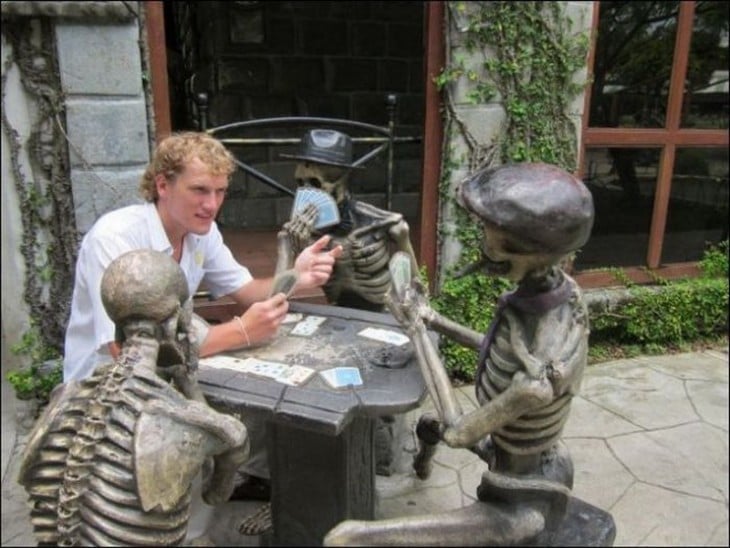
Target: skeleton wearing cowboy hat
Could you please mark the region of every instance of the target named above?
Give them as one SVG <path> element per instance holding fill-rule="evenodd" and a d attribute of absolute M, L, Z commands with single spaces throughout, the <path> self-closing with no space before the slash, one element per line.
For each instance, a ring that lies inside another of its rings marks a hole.
<path fill-rule="evenodd" d="M 338 205 L 341 222 L 325 230 L 332 236 L 332 246 L 341 245 L 344 251 L 335 264 L 333 272 L 323 289 L 329 302 L 342 306 L 382 312 L 391 282 L 388 263 L 393 251 L 404 251 L 412 257 L 412 272 L 419 272 L 409 237 L 409 227 L 401 214 L 383 210 L 352 198 L 348 189 L 348 179 L 352 169 L 357 168 L 352 161 L 352 142 L 349 136 L 335 130 L 313 129 L 304 134 L 299 154 L 281 156 L 298 160 L 294 176 L 298 186 L 309 186 L 321 189 L 330 194 Z M 311 207 L 282 226 L 278 236 L 278 252 L 277 273 L 290 269 L 297 254 L 321 235 L 313 227 L 316 214 Z"/>

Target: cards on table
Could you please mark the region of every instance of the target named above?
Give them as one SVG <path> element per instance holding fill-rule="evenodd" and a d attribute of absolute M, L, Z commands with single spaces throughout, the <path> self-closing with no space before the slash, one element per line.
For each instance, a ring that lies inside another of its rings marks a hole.
<path fill-rule="evenodd" d="M 332 196 L 323 190 L 311 187 L 299 187 L 295 195 L 292 210 L 290 218 L 293 218 L 304 210 L 309 203 L 313 204 L 316 208 L 318 213 L 314 225 L 314 229 L 321 229 L 335 225 L 340 222 L 340 217 L 337 204 Z"/>
<path fill-rule="evenodd" d="M 309 380 L 315 372 L 315 369 L 299 365 L 288 365 L 283 363 L 263 360 L 256 358 L 249 358 L 241 359 L 228 356 L 215 356 L 201 359 L 199 363 L 203 366 L 231 369 L 264 377 L 269 378 L 277 382 L 293 386 L 297 386 L 302 384 Z"/>
<path fill-rule="evenodd" d="M 324 317 L 311 315 L 305 317 L 294 326 L 290 333 L 291 335 L 306 336 L 310 336 L 318 330 L 319 326 L 327 319 Z"/>
<path fill-rule="evenodd" d="M 320 374 L 330 387 L 335 388 L 342 388 L 348 386 L 359 386 L 363 384 L 363 380 L 357 367 L 338 367 L 319 372 Z"/>
<path fill-rule="evenodd" d="M 385 329 L 370 327 L 368 327 L 359 332 L 358 335 L 366 338 L 399 346 L 403 345 L 409 342 L 410 340 L 407 336 L 401 333 Z"/>

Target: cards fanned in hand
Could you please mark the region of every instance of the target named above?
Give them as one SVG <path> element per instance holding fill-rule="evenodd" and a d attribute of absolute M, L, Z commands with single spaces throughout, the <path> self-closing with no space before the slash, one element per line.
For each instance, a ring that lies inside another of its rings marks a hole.
<path fill-rule="evenodd" d="M 291 215 L 292 220 L 297 215 L 302 212 L 307 205 L 311 203 L 316 207 L 318 214 L 314 224 L 314 229 L 320 229 L 329 227 L 340 223 L 340 217 L 337 204 L 332 196 L 323 190 L 311 187 L 299 187 L 295 195 Z"/>
<path fill-rule="evenodd" d="M 273 281 L 271 291 L 269 297 L 271 297 L 279 293 L 283 293 L 288 297 L 290 296 L 293 289 L 296 284 L 298 277 L 296 270 L 292 269 L 283 271 L 276 275 Z"/>

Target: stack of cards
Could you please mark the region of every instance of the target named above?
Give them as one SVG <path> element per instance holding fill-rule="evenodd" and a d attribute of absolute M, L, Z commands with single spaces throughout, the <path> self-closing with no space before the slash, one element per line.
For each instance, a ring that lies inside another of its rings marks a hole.
<path fill-rule="evenodd" d="M 291 214 L 292 219 L 297 215 L 302 212 L 307 205 L 311 203 L 316 207 L 318 214 L 313 227 L 318 230 L 338 224 L 340 221 L 340 217 L 337 204 L 332 196 L 326 192 L 312 187 L 299 187 L 296 192 Z"/>

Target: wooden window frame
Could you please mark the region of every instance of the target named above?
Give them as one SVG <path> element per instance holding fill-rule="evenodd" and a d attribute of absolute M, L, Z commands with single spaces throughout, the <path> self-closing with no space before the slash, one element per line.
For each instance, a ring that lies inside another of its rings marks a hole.
<path fill-rule="evenodd" d="M 650 147 L 661 148 L 658 172 L 645 266 L 625 268 L 624 273 L 636 283 L 649 283 L 657 275 L 665 278 L 692 277 L 700 274 L 696 262 L 662 264 L 661 260 L 676 152 L 678 147 L 727 147 L 729 142 L 727 129 L 708 130 L 688 129 L 680 128 L 684 87 L 688 65 L 696 1 L 681 1 L 679 5 L 678 25 L 674 48 L 665 126 L 661 128 L 611 128 L 589 127 L 591 91 L 590 86 L 586 89 L 583 118 L 579 176 L 583 176 L 585 172 L 586 148 L 617 147 L 637 148 Z M 585 288 L 616 284 L 615 278 L 607 272 L 577 272 L 576 277 Z M 589 75 L 593 75 L 600 7 L 600 2 L 594 2 L 591 44 L 588 62 Z"/>

